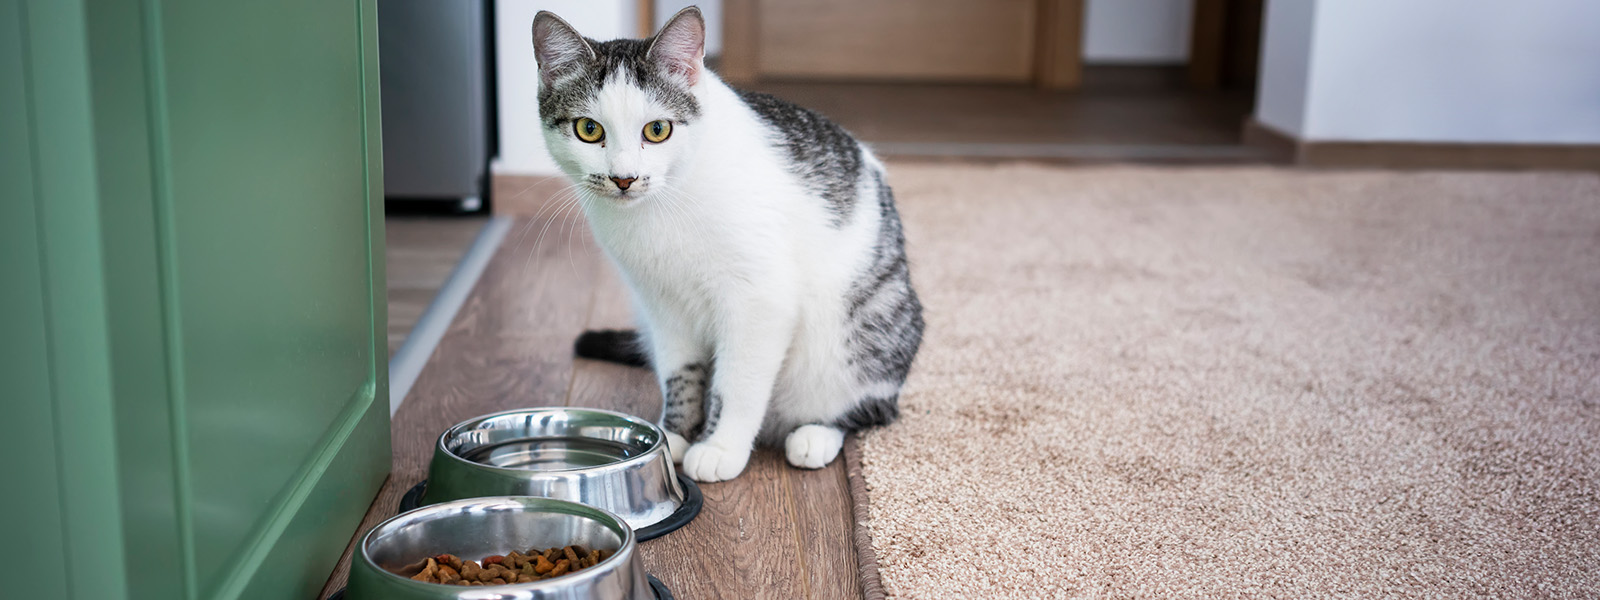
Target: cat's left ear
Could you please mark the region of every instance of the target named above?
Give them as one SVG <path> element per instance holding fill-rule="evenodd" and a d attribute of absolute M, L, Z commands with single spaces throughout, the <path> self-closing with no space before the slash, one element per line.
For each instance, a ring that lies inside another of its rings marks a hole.
<path fill-rule="evenodd" d="M 658 64 L 666 73 L 685 78 L 689 86 L 695 85 L 704 66 L 705 26 L 700 10 L 693 5 L 680 11 L 671 18 L 655 36 L 646 57 Z"/>

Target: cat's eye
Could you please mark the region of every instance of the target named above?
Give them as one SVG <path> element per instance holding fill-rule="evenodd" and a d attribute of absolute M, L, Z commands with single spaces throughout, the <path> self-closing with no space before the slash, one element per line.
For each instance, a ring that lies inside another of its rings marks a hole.
<path fill-rule="evenodd" d="M 665 141 L 671 135 L 672 127 L 670 122 L 666 120 L 658 120 L 648 123 L 643 130 L 643 135 L 646 140 L 653 143 L 659 143 Z"/>
<path fill-rule="evenodd" d="M 604 129 L 599 123 L 589 118 L 585 117 L 574 120 L 574 131 L 577 137 L 581 140 L 588 143 L 595 143 L 601 141 L 604 137 Z"/>

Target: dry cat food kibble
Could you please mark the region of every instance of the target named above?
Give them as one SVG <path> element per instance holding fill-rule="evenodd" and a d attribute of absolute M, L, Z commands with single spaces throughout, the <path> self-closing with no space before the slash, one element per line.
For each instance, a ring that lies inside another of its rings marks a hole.
<path fill-rule="evenodd" d="M 552 548 L 541 551 L 530 549 L 526 555 L 515 551 L 507 555 L 486 556 L 481 563 L 462 559 L 448 553 L 428 558 L 403 568 L 399 574 L 407 576 L 414 580 L 432 583 L 468 586 L 501 585 L 532 582 L 560 576 L 593 566 L 613 553 L 605 550 L 587 550 L 581 546 L 573 545 L 563 548 Z"/>

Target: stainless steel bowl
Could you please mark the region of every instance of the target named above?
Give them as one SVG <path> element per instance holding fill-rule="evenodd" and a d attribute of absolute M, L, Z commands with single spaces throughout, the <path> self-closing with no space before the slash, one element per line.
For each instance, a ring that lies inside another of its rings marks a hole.
<path fill-rule="evenodd" d="M 526 497 L 489 497 L 441 503 L 404 513 L 380 524 L 364 537 L 352 565 L 346 596 L 349 600 L 654 600 L 654 595 L 636 548 L 634 532 L 616 516 L 595 508 L 562 500 Z M 491 555 L 576 544 L 589 548 L 616 549 L 616 553 L 594 566 L 560 577 L 532 583 L 471 587 L 418 582 L 397 573 L 405 566 L 444 552 L 475 561 Z"/>
<path fill-rule="evenodd" d="M 421 505 L 482 496 L 537 496 L 575 501 L 615 513 L 636 531 L 664 521 L 685 504 L 685 492 L 675 473 L 663 432 L 652 423 L 625 414 L 595 409 L 563 408 L 518 409 L 482 416 L 458 424 L 443 433 L 437 443 Z"/>

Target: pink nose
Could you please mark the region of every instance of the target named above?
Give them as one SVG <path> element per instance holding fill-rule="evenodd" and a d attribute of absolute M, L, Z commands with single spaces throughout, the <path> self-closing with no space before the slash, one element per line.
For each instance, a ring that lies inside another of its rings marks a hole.
<path fill-rule="evenodd" d="M 617 186 L 620 190 L 627 190 L 636 179 L 633 177 L 621 178 L 612 176 L 610 178 Z"/>

